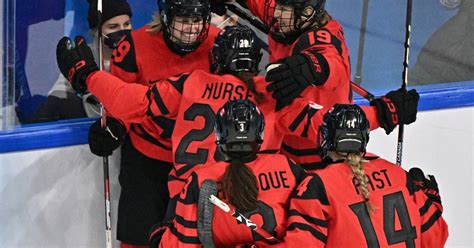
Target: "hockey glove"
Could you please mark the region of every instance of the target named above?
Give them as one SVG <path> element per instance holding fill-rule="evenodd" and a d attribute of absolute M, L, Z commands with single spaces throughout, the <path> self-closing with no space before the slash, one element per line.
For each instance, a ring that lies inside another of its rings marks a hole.
<path fill-rule="evenodd" d="M 86 43 L 85 39 L 81 36 L 77 36 L 74 41 L 73 41 L 67 37 L 63 37 L 58 43 L 56 53 L 58 66 L 61 72 L 68 80 L 76 91 L 82 94 L 86 92 L 87 89 L 86 82 L 87 77 L 93 72 L 97 71 L 98 67 L 94 60 L 93 53 Z"/>
<path fill-rule="evenodd" d="M 91 127 L 89 131 L 88 142 L 89 140 L 89 147 L 92 153 L 98 156 L 108 156 L 112 155 L 112 152 L 120 146 L 123 141 L 126 134 L 126 129 L 124 125 L 120 121 L 116 119 L 111 117 L 107 117 L 106 124 L 107 124 L 106 128 L 102 128 L 101 123 L 101 119 L 98 119 Z"/>
<path fill-rule="evenodd" d="M 227 9 L 225 4 L 225 0 L 210 0 L 211 12 L 212 12 L 220 16 L 223 16 L 225 13 L 226 15 Z"/>
<path fill-rule="evenodd" d="M 370 106 L 375 106 L 377 109 L 377 117 L 381 127 L 386 131 L 386 134 L 390 134 L 393 130 L 399 123 L 404 124 L 408 124 L 413 123 L 416 119 L 418 103 L 419 99 L 419 95 L 415 89 L 409 91 L 404 93 L 401 89 L 398 90 L 389 92 L 389 93 L 382 97 L 374 100 L 370 102 Z"/>
<path fill-rule="evenodd" d="M 163 235 L 166 230 L 172 226 L 172 223 L 170 222 L 162 222 L 164 223 L 159 223 L 154 225 L 150 230 L 149 239 L 150 248 L 158 248 L 161 241 Z"/>
<path fill-rule="evenodd" d="M 327 61 L 322 55 L 315 53 L 309 53 L 307 54 L 299 54 L 290 56 L 281 60 L 274 64 L 268 64 L 267 69 L 266 81 L 271 83 L 266 88 L 267 92 L 272 92 L 272 97 L 285 106 L 290 105 L 295 98 L 299 96 L 304 89 L 311 85 L 318 86 L 323 85 L 326 81 L 329 75 L 329 67 Z"/>
<path fill-rule="evenodd" d="M 420 168 L 414 167 L 409 170 L 409 174 L 412 180 L 414 181 L 415 185 L 419 187 L 427 196 L 427 197 L 436 202 L 440 204 L 441 204 L 441 200 L 439 192 L 438 185 L 434 176 L 432 175 L 428 175 L 428 179 Z"/>

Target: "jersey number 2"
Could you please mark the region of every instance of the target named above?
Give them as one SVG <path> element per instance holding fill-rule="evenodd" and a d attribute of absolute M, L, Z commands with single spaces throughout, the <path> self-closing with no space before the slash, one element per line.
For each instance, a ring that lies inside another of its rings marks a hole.
<path fill-rule="evenodd" d="M 414 239 L 417 237 L 415 228 L 411 223 L 407 207 L 402 192 L 399 191 L 385 196 L 383 198 L 383 223 L 384 231 L 388 244 L 390 245 L 404 242 L 407 248 L 414 248 L 415 244 Z M 353 204 L 349 206 L 356 215 L 359 221 L 361 226 L 369 248 L 379 248 L 380 246 L 372 223 L 368 212 L 365 206 L 365 202 L 358 202 L 360 203 Z M 400 226 L 400 230 L 396 230 L 395 213 L 398 217 Z"/>

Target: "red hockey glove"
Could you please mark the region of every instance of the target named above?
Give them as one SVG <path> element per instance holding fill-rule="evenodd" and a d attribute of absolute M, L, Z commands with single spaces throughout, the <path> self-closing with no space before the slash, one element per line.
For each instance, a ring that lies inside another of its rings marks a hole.
<path fill-rule="evenodd" d="M 325 83 L 329 75 L 329 68 L 326 59 L 321 55 L 316 53 L 308 52 L 308 54 L 301 54 L 293 55 L 278 61 L 277 63 L 268 65 L 267 70 L 266 81 L 270 82 L 266 89 L 268 92 L 272 92 L 272 97 L 285 106 L 290 105 L 295 98 L 299 96 L 304 89 L 311 85 L 319 86 Z"/>
<path fill-rule="evenodd" d="M 416 186 L 417 186 L 432 200 L 440 204 L 441 204 L 441 200 L 439 192 L 438 185 L 434 176 L 432 175 L 428 175 L 428 179 L 420 168 L 414 167 L 409 170 L 409 174 Z"/>
<path fill-rule="evenodd" d="M 76 91 L 82 94 L 86 92 L 87 88 L 86 83 L 87 76 L 91 73 L 97 71 L 98 67 L 94 60 L 94 58 L 91 50 L 86 43 L 84 38 L 81 36 L 77 36 L 74 41 L 73 41 L 67 37 L 63 37 L 58 43 L 56 53 L 58 66 L 61 72 L 68 80 Z"/>
<path fill-rule="evenodd" d="M 418 103 L 419 99 L 419 95 L 415 89 L 413 89 L 407 92 L 403 93 L 401 89 L 398 90 L 389 92 L 389 93 L 382 97 L 374 100 L 370 102 L 370 106 L 375 106 L 377 109 L 377 116 L 381 126 L 386 132 L 386 134 L 390 134 L 396 126 L 400 123 L 404 124 L 408 124 L 413 123 L 416 119 Z M 399 111 L 403 110 L 403 112 Z"/>
<path fill-rule="evenodd" d="M 124 125 L 120 121 L 116 119 L 111 117 L 107 117 L 106 124 L 107 124 L 106 128 L 102 128 L 101 123 L 101 119 L 98 119 L 90 128 L 88 137 L 89 147 L 92 153 L 98 156 L 108 156 L 112 155 L 113 151 L 119 147 L 123 141 L 125 137 L 126 133 L 126 129 Z"/>
<path fill-rule="evenodd" d="M 160 223 L 153 226 L 150 230 L 149 240 L 150 248 L 158 248 L 161 241 L 163 235 L 167 228 L 168 228 L 173 224 L 169 222 L 164 222 L 166 223 Z"/>

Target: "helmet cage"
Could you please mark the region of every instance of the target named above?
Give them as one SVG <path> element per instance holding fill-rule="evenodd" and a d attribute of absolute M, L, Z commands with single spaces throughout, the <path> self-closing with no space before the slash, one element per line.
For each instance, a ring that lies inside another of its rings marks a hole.
<path fill-rule="evenodd" d="M 335 151 L 341 153 L 365 153 L 367 144 L 369 140 L 369 123 L 363 110 L 358 105 L 342 104 L 336 104 L 332 110 L 325 114 L 323 122 L 319 129 L 318 142 L 321 146 L 321 157 L 326 158 L 328 151 Z"/>
<path fill-rule="evenodd" d="M 166 45 L 175 53 L 183 55 L 191 52 L 197 49 L 200 45 L 207 38 L 209 31 L 211 17 L 210 6 L 208 0 L 190 0 L 164 1 L 162 0 L 160 6 L 160 15 L 163 27 L 162 32 Z M 192 30 L 196 28 L 191 28 L 187 31 L 178 28 L 177 26 L 183 27 L 183 25 L 200 25 L 198 34 L 194 36 Z M 178 22 L 175 17 L 191 18 L 190 23 L 186 22 Z M 186 40 L 191 38 L 189 37 L 197 37 L 192 40 Z M 174 36 L 178 33 L 179 37 Z"/>
<path fill-rule="evenodd" d="M 303 33 L 313 25 L 307 25 L 304 29 L 303 26 L 307 23 L 313 23 L 317 20 L 321 19 L 326 10 L 324 8 L 325 0 L 281 0 L 271 1 L 267 0 L 265 3 L 265 9 L 269 10 L 264 13 L 264 22 L 270 27 L 270 34 L 275 41 L 286 44 L 291 44 Z M 274 16 L 275 10 L 279 7 L 276 5 L 291 7 L 293 10 L 290 17 L 287 17 L 288 21 L 284 22 L 283 21 L 282 17 L 276 18 Z M 282 32 L 282 23 L 287 23 L 293 26 L 288 28 L 290 31 Z M 313 7 L 313 12 L 305 14 L 305 8 L 310 6 Z"/>
<path fill-rule="evenodd" d="M 216 143 L 225 154 L 229 156 L 235 155 L 244 156 L 252 155 L 257 153 L 263 141 L 265 124 L 263 115 L 259 109 L 254 104 L 248 100 L 234 100 L 226 103 L 218 112 L 216 118 L 215 130 L 216 136 Z"/>
<path fill-rule="evenodd" d="M 218 35 L 215 40 L 214 45 L 210 52 L 210 72 L 217 74 L 223 74 L 227 73 L 234 74 L 240 72 L 245 72 L 258 73 L 259 69 L 258 67 L 262 57 L 261 47 L 256 40 L 256 35 L 253 30 L 245 26 L 227 26 Z"/>

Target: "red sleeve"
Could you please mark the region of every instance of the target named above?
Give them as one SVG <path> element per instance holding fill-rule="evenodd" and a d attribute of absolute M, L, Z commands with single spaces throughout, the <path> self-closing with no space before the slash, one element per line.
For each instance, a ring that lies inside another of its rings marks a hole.
<path fill-rule="evenodd" d="M 412 196 L 414 201 L 419 209 L 421 224 L 421 247 L 432 248 L 443 247 L 448 237 L 448 227 L 445 221 L 442 216 L 443 209 L 441 204 L 434 202 L 427 197 L 423 192 L 415 186 L 416 189 Z"/>
<path fill-rule="evenodd" d="M 177 114 L 181 95 L 177 88 L 172 85 L 168 80 L 161 81 L 151 86 L 146 86 L 138 84 L 129 84 L 124 82 L 120 79 L 106 72 L 99 71 L 90 75 L 87 79 L 88 90 L 97 97 L 111 115 L 127 123 L 141 123 L 146 116 L 164 116 L 173 118 Z"/>
<path fill-rule="evenodd" d="M 202 247 L 198 237 L 197 222 L 197 214 L 199 189 L 197 176 L 194 172 L 187 180 L 186 184 L 180 195 L 176 206 L 175 217 L 170 225 L 167 226 L 161 238 L 160 247 L 180 247 L 187 248 Z"/>
<path fill-rule="evenodd" d="M 317 142 L 319 126 L 323 123 L 324 114 L 333 107 L 324 107 L 314 103 L 304 98 L 297 98 L 291 105 L 284 108 L 278 112 L 278 122 L 276 122 L 277 127 L 282 133 L 295 135 Z M 371 106 L 361 106 L 361 107 L 365 113 L 370 125 L 371 130 L 378 128 L 380 126 L 377 117 L 376 108 Z"/>
<path fill-rule="evenodd" d="M 283 242 L 276 245 L 278 247 L 292 247 L 293 244 L 301 245 L 301 247 L 325 247 L 328 233 L 326 214 L 325 213 L 329 204 L 322 182 L 318 176 L 313 174 L 314 175 L 308 175 L 298 186 L 291 195 L 287 224 L 287 232 Z"/>

